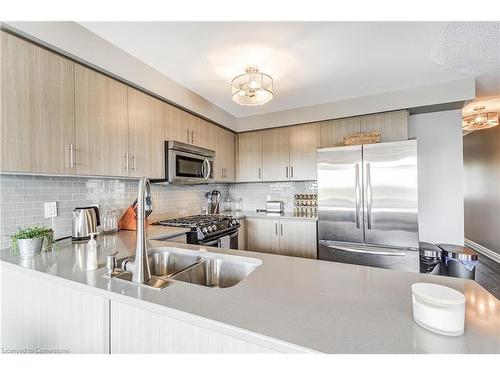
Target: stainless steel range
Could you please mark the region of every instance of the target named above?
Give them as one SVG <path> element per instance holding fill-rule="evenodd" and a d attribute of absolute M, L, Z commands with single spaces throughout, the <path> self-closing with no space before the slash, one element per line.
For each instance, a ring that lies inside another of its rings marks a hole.
<path fill-rule="evenodd" d="M 230 216 L 222 215 L 195 215 L 169 220 L 159 221 L 153 224 L 158 225 L 180 227 L 190 228 L 192 230 L 187 233 L 187 243 L 207 246 L 238 249 L 238 229 L 240 225 L 239 221 Z"/>

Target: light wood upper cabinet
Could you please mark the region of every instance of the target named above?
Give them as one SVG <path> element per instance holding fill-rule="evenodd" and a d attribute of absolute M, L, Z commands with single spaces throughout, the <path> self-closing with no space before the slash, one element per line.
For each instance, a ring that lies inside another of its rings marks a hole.
<path fill-rule="evenodd" d="M 360 117 L 360 128 L 361 132 L 368 132 L 381 131 L 381 142 L 386 142 L 404 140 L 408 140 L 408 112 L 404 110 L 402 111 L 397 111 L 372 115 L 364 116 Z"/>
<path fill-rule="evenodd" d="M 211 150 L 215 150 L 216 146 L 217 129 L 218 127 L 212 124 L 205 120 L 193 115 L 189 115 L 189 126 L 191 137 L 191 144 Z"/>
<path fill-rule="evenodd" d="M 222 128 L 218 127 L 215 130 L 217 135 L 216 138 L 216 142 L 214 166 L 214 178 L 218 181 L 225 181 L 225 176 L 226 162 L 228 150 L 227 151 L 228 144 L 228 140 L 227 131 Z"/>
<path fill-rule="evenodd" d="M 289 164 L 290 150 L 290 129 L 286 127 L 284 128 L 280 128 L 265 130 L 262 133 L 262 173 L 264 181 L 282 181 L 290 179 L 290 168 Z"/>
<path fill-rule="evenodd" d="M 130 162 L 128 158 L 128 132 L 127 109 L 127 86 L 115 80 L 80 65 L 75 65 L 75 109 L 76 131 L 76 174 L 120 176 L 129 176 Z"/>
<path fill-rule="evenodd" d="M 74 174 L 74 159 L 70 157 L 70 149 L 75 147 L 74 98 L 74 64 L 66 59 L 2 31 L 1 36 L 1 89 L 0 170 L 21 172 Z"/>
<path fill-rule="evenodd" d="M 245 218 L 246 232 L 246 250 L 260 252 L 317 259 L 317 225 L 315 220 L 285 219 L 274 219 L 267 217 L 258 218 L 249 217 Z"/>
<path fill-rule="evenodd" d="M 344 137 L 360 132 L 360 117 L 354 117 L 350 118 L 335 120 L 325 121 L 320 124 L 320 146 L 324 148 L 331 147 L 344 146 Z"/>
<path fill-rule="evenodd" d="M 235 180 L 235 148 L 236 136 L 232 132 L 216 126 L 214 130 L 216 133 L 216 146 L 215 150 L 216 152 L 214 164 L 215 174 L 214 174 L 216 181 L 227 182 L 231 182 Z"/>
<path fill-rule="evenodd" d="M 238 181 L 249 182 L 258 181 L 262 181 L 262 131 L 256 131 L 254 132 L 240 133 L 238 136 Z"/>
<path fill-rule="evenodd" d="M 230 131 L 227 131 L 227 147 L 225 169 L 225 180 L 231 182 L 236 181 L 236 141 L 237 137 L 236 134 Z"/>
<path fill-rule="evenodd" d="M 136 177 L 165 178 L 164 151 L 164 140 L 166 139 L 168 122 L 165 118 L 165 114 L 163 102 L 139 91 L 129 87 L 128 89 L 128 113 L 129 135 L 129 175 Z"/>
<path fill-rule="evenodd" d="M 320 126 L 317 124 L 306 124 L 297 126 L 290 127 L 290 179 L 295 181 L 302 180 L 317 180 L 317 148 L 320 147 Z"/>
<path fill-rule="evenodd" d="M 173 140 L 185 143 L 191 143 L 191 134 L 189 130 L 189 113 L 171 105 L 164 103 L 165 110 L 169 115 L 169 130 L 170 138 L 166 140 Z"/>

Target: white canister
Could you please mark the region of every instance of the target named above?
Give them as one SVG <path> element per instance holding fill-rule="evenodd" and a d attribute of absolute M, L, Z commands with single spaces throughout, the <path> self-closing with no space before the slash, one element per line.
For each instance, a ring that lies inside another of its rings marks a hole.
<path fill-rule="evenodd" d="M 465 317 L 465 298 L 464 294 L 454 289 L 437 284 L 427 283 L 414 283 L 412 287 L 413 315 L 415 322 L 427 329 L 433 332 L 444 335 L 453 336 L 458 336 L 464 333 Z"/>

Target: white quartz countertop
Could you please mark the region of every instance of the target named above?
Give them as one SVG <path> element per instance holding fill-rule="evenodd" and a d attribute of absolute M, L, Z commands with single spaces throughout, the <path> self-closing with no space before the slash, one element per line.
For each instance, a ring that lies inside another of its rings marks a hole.
<path fill-rule="evenodd" d="M 240 211 L 235 212 L 231 211 L 222 213 L 235 217 L 233 218 L 242 219 L 247 217 L 250 218 L 258 218 L 279 219 L 303 220 L 311 220 L 318 221 L 317 216 L 299 216 L 291 212 L 286 212 L 279 214 L 268 214 L 265 212 L 258 212 L 255 210 L 246 210 Z"/>
<path fill-rule="evenodd" d="M 27 260 L 11 255 L 8 249 L 3 250 L 1 258 L 3 267 L 22 267 L 27 272 L 49 278 L 74 287 L 146 308 L 159 313 L 176 312 L 237 331 L 247 332 L 249 338 L 265 337 L 309 350 L 331 353 L 500 353 L 500 302 L 474 281 L 314 260 L 235 250 L 210 248 L 152 240 L 180 234 L 186 229 L 150 226 L 148 230 L 149 248 L 173 246 L 187 251 L 207 251 L 218 254 L 247 257 L 261 260 L 262 264 L 251 274 L 237 285 L 225 289 L 210 288 L 183 282 L 175 282 L 159 291 L 118 280 L 104 278 L 104 266 L 95 271 L 86 272 L 86 244 L 72 244 L 67 240 L 60 243 L 57 250 Z M 412 315 L 411 285 L 416 282 L 433 282 L 454 288 L 466 294 L 466 326 L 464 335 L 457 337 L 441 336 L 427 331 L 413 322 Z M 135 247 L 135 232 L 121 231 L 113 235 L 98 236 L 99 263 L 104 265 L 106 255 L 118 249 L 120 258 L 133 255 Z"/>

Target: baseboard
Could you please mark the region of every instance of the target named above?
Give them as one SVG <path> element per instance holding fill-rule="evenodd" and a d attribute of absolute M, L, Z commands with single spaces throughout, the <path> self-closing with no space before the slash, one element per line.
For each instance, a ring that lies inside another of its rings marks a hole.
<path fill-rule="evenodd" d="M 498 263 L 500 263 L 500 254 L 497 253 L 479 244 L 478 244 L 471 240 L 465 238 L 464 241 L 465 245 L 466 245 L 489 258 Z"/>

